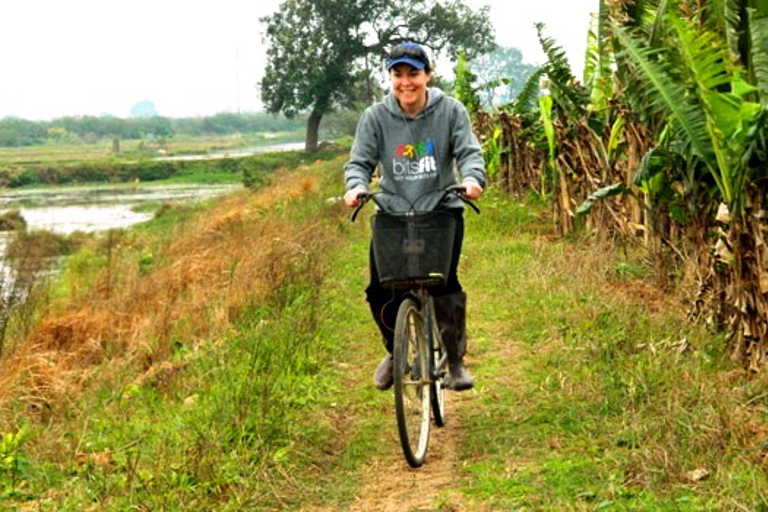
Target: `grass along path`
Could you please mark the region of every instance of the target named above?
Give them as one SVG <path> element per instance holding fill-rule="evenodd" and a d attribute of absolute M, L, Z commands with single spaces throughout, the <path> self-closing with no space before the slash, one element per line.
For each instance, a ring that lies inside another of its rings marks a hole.
<path fill-rule="evenodd" d="M 480 203 L 482 215 L 469 214 L 461 274 L 468 295 L 469 365 L 477 380 L 475 390 L 448 396 L 448 425 L 434 432 L 426 464 L 420 470 L 409 469 L 399 450 L 391 392 L 377 392 L 370 377 L 383 352 L 364 300 L 368 222 L 349 223 L 347 210 L 331 199 L 340 195 L 342 157 L 277 173 L 271 188 L 222 200 L 183 224 L 165 216 L 152 228 L 124 237 L 119 256 L 81 261 L 82 281 L 73 276 L 68 295 L 73 302 L 36 329 L 38 344 L 20 345 L 4 359 L 0 400 L 0 505 L 7 510 L 200 510 L 315 511 L 700 510 L 765 510 L 768 445 L 768 378 L 733 368 L 721 337 L 687 324 L 683 308 L 648 284 L 649 275 L 642 257 L 619 256 L 589 245 L 551 239 L 545 209 L 533 201 L 515 201 L 491 191 Z M 106 287 L 89 265 L 108 262 Z"/>
<path fill-rule="evenodd" d="M 652 286 L 650 272 L 642 258 L 620 257 L 593 246 L 551 239 L 544 209 L 530 201 L 519 202 L 490 193 L 481 203 L 482 215 L 467 214 L 467 234 L 460 276 L 468 295 L 469 364 L 478 384 L 473 391 L 448 396 L 449 425 L 434 430 L 425 467 L 410 470 L 399 451 L 391 394 L 374 391 L 370 377 L 382 354 L 374 327 L 365 310 L 363 296 L 367 234 L 363 227 L 354 228 L 338 265 L 340 287 L 353 291 L 334 298 L 342 303 L 348 376 L 354 375 L 339 401 L 347 401 L 362 425 L 357 427 L 370 450 L 344 478 L 358 482 L 356 489 L 312 510 L 494 511 L 499 510 L 751 510 L 766 505 L 762 450 L 766 429 L 766 379 L 748 375 L 730 365 L 722 337 L 686 322 L 684 307 Z"/>
<path fill-rule="evenodd" d="M 510 236 L 521 238 L 520 242 L 493 236 L 509 218 L 498 210 L 507 206 L 508 201 L 498 198 L 485 201 L 483 214 L 479 217 L 467 211 L 467 231 L 461 277 L 468 293 L 469 353 L 466 360 L 478 380 L 476 389 L 461 393 L 447 392 L 448 421 L 444 428 L 433 427 L 427 461 L 421 469 L 411 469 L 403 458 L 396 429 L 392 392 L 379 392 L 373 388 L 372 373 L 383 353 L 376 329 L 369 317 L 362 292 L 367 278 L 367 246 L 369 233 L 366 221 L 352 228 L 351 247 L 345 249 L 337 262 L 340 268 L 338 284 L 342 289 L 351 289 L 356 297 L 344 297 L 342 311 L 352 313 L 347 330 L 351 350 L 344 354 L 355 359 L 345 369 L 354 375 L 351 386 L 345 388 L 352 396 L 352 409 L 364 409 L 357 417 L 365 417 L 378 424 L 370 443 L 375 447 L 370 456 L 361 461 L 353 479 L 360 482 L 352 497 L 345 496 L 317 510 L 380 511 L 455 511 L 494 510 L 492 502 L 471 492 L 473 481 L 470 469 L 483 463 L 474 456 L 485 442 L 467 423 L 479 420 L 488 422 L 481 434 L 493 436 L 494 424 L 514 420 L 515 408 L 510 402 L 508 410 L 492 415 L 482 406 L 519 389 L 521 366 L 520 362 L 521 342 L 511 337 L 510 328 L 515 326 L 515 301 L 520 298 L 522 286 L 512 286 L 535 254 L 531 253 L 523 259 L 511 257 L 516 245 L 531 248 L 531 230 L 544 229 L 536 214 L 523 208 L 513 214 L 523 216 L 508 226 Z M 528 231 L 513 233 L 517 224 L 524 224 Z"/>

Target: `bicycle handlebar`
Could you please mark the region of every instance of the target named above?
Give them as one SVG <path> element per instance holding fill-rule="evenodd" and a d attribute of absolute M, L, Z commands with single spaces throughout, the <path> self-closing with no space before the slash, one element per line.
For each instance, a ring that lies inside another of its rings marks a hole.
<path fill-rule="evenodd" d="M 460 199 L 474 210 L 478 214 L 480 214 L 480 209 L 468 198 L 464 195 L 466 188 L 461 185 L 452 185 L 442 190 L 442 195 L 437 203 L 439 205 L 446 201 L 447 198 L 452 195 Z M 351 217 L 351 221 L 354 222 L 359 212 L 366 203 L 371 199 L 383 211 L 390 213 L 386 205 L 376 197 L 382 192 L 375 192 L 365 191 L 358 194 L 359 203 L 355 208 Z M 388 193 L 392 195 L 397 194 Z"/>

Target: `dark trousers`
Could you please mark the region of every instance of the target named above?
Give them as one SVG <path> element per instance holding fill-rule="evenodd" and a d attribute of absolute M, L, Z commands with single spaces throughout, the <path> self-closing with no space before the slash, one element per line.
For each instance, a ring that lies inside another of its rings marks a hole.
<path fill-rule="evenodd" d="M 406 291 L 384 287 L 380 284 L 372 245 L 369 250 L 369 259 L 370 281 L 366 291 L 366 298 L 369 303 L 373 317 L 383 337 L 388 351 L 392 351 L 395 323 L 399 306 Z M 446 210 L 453 215 L 457 221 L 449 273 L 445 284 L 429 287 L 430 294 L 435 297 L 443 296 L 462 292 L 462 287 L 458 279 L 457 272 L 463 242 L 464 230 L 463 209 L 451 209 Z"/>

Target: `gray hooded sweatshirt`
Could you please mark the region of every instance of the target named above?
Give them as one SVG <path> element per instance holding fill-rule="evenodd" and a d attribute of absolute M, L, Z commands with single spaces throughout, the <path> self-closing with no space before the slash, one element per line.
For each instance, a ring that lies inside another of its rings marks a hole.
<path fill-rule="evenodd" d="M 402 111 L 393 93 L 389 93 L 382 101 L 367 108 L 358 122 L 357 131 L 349 159 L 345 166 L 346 191 L 359 186 L 368 188 L 377 165 L 381 164 L 379 188 L 386 194 L 378 197 L 394 212 L 433 210 L 441 198 L 443 189 L 466 179 L 473 180 L 484 189 L 486 183 L 483 157 L 479 143 L 471 128 L 471 122 L 466 108 L 457 100 L 444 94 L 440 89 L 429 87 L 426 107 L 415 117 L 411 118 Z M 447 207 L 463 208 L 463 204 L 457 197 L 447 203 Z"/>

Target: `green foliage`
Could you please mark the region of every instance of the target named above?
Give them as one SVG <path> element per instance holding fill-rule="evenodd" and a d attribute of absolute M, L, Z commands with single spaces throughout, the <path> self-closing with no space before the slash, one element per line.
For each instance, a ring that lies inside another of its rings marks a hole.
<path fill-rule="evenodd" d="M 532 510 L 759 510 L 765 501 L 766 478 L 761 433 L 765 428 L 766 380 L 736 371 L 724 351 L 721 335 L 691 326 L 676 304 L 650 286 L 646 253 L 597 251 L 594 246 L 551 241 L 546 203 L 528 198 L 508 198 L 491 187 L 483 199 L 483 215 L 467 217 L 461 281 L 470 295 L 468 360 L 478 384 L 472 392 L 449 402 L 449 426 L 462 442 L 437 433 L 430 442 L 453 471 L 434 494 L 394 497 L 401 509 Z M 70 395 L 32 442 L 17 433 L 7 444 L 11 471 L 0 476 L 7 490 L 2 505 L 10 510 L 33 506 L 56 510 L 102 509 L 107 510 L 345 510 L 370 498 L 371 461 L 390 461 L 395 475 L 412 476 L 401 456 L 392 415 L 391 395 L 374 391 L 369 375 L 383 351 L 364 299 L 369 232 L 367 223 L 349 224 L 346 211 L 326 200 L 339 192 L 337 161 L 325 164 L 317 175 L 328 178 L 319 191 L 261 213 L 292 224 L 302 222 L 329 245 L 293 244 L 288 239 L 263 239 L 279 250 L 263 271 L 274 279 L 272 291 L 233 315 L 230 327 L 194 344 L 185 338 L 176 340 L 161 373 L 148 371 L 140 349 L 125 359 L 107 359 L 83 383 L 84 395 Z M 135 262 L 148 270 L 161 263 L 144 247 Z M 95 254 L 79 261 L 85 276 L 93 278 Z M 164 245 L 174 225 L 157 230 Z M 111 372 L 96 390 L 100 370 Z M 221 239 L 216 234 L 209 239 L 215 251 Z"/>
<path fill-rule="evenodd" d="M 41 145 L 46 143 L 55 144 L 85 143 L 87 141 L 110 140 L 114 138 L 121 140 L 135 140 L 189 136 L 198 137 L 208 135 L 228 135 L 242 133 L 271 133 L 298 130 L 304 122 L 304 118 L 293 119 L 266 113 L 241 114 L 221 113 L 212 116 L 195 118 L 181 118 L 173 119 L 157 116 L 145 118 L 130 118 L 126 119 L 108 116 L 102 117 L 89 116 L 60 118 L 49 121 L 30 121 L 14 118 L 0 119 L 0 147 L 17 147 Z"/>
<path fill-rule="evenodd" d="M 328 457 L 323 446 L 334 450 L 344 446 L 338 440 L 336 425 L 325 413 L 334 411 L 339 369 L 327 363 L 342 349 L 336 332 L 323 325 L 332 308 L 349 321 L 349 312 L 322 294 L 336 276 L 328 275 L 328 260 L 340 247 L 328 241 L 340 211 L 326 200 L 327 186 L 321 197 L 311 193 L 270 210 L 277 226 L 284 222 L 306 225 L 301 233 L 324 232 L 325 236 L 302 235 L 306 240 L 282 240 L 280 231 L 262 241 L 273 246 L 267 269 L 269 292 L 254 291 L 255 297 L 235 313 L 224 330 L 194 344 L 188 339 L 178 339 L 160 368 L 173 371 L 148 373 L 137 379 L 136 368 L 120 368 L 119 358 L 100 388 L 90 385 L 85 397 L 70 397 L 79 414 L 68 417 L 78 423 L 76 444 L 61 458 L 49 450 L 60 441 L 48 437 L 49 446 L 32 446 L 44 463 L 24 481 L 25 490 L 34 495 L 44 495 L 48 505 L 58 510 L 78 510 L 90 507 L 123 510 L 137 505 L 154 510 L 182 510 L 194 505 L 206 510 L 250 510 L 275 509 L 307 499 L 305 493 L 293 494 L 294 487 L 282 477 L 302 478 L 306 468 L 321 461 L 327 468 L 339 463 Z M 99 264 L 125 268 L 122 251 L 113 250 L 108 264 L 102 255 L 91 253 L 73 262 L 85 279 L 93 279 Z M 148 245 L 142 245 L 130 258 L 144 276 L 163 263 Z M 163 229 L 153 222 L 158 245 L 168 241 L 167 234 L 179 229 L 179 220 Z M 20 497 L 2 495 L 2 507 L 12 507 L 22 502 Z M 321 168 L 325 177 L 341 163 L 337 159 Z M 47 494 L 52 489 L 71 485 L 78 491 Z M 136 240 L 121 239 L 116 246 L 134 245 Z M 319 486 L 312 497 L 322 496 L 328 490 Z M 15 460 L 22 460 L 23 451 L 10 451 Z M 0 481 L 9 482 L 4 472 L 0 465 Z M 65 412 L 56 421 L 68 421 Z M 157 340 L 148 339 L 145 345 L 152 346 Z M 180 298 L 168 294 L 170 302 Z M 254 236 L 244 229 L 243 237 Z"/>
<path fill-rule="evenodd" d="M 244 169 L 242 182 L 245 187 L 251 190 L 256 190 L 263 186 L 267 181 L 267 175 L 255 166 L 249 166 Z"/>
<path fill-rule="evenodd" d="M 551 194 L 554 190 L 556 178 L 559 174 L 559 167 L 557 161 L 557 136 L 552 116 L 553 102 L 551 96 L 546 95 L 539 98 L 541 121 L 548 145 L 548 165 L 547 172 L 541 172 L 541 193 L 542 197 L 546 197 Z"/>
<path fill-rule="evenodd" d="M 500 143 L 501 134 L 502 134 L 501 130 L 498 127 L 494 129 L 493 136 L 483 142 L 482 147 L 486 171 L 490 179 L 494 179 L 498 175 L 501 164 L 501 157 L 503 150 Z"/>
<path fill-rule="evenodd" d="M 28 186 L 43 186 L 91 183 L 118 183 L 151 182 L 165 180 L 207 182 L 238 182 L 246 170 L 250 172 L 255 167 L 261 171 L 266 169 L 273 170 L 278 167 L 271 162 L 275 159 L 266 153 L 240 158 L 224 158 L 163 160 L 143 159 L 132 162 L 113 160 L 104 160 L 54 165 L 46 164 L 28 165 L 22 168 L 0 168 L 0 185 L 11 188 L 18 188 Z"/>
<path fill-rule="evenodd" d="M 751 59 L 749 59 L 749 67 L 754 78 L 754 82 L 759 91 L 760 101 L 764 108 L 768 108 L 768 6 L 764 6 L 764 10 L 749 10 L 749 21 L 751 40 Z"/>
<path fill-rule="evenodd" d="M 368 5 L 340 5 L 329 2 L 307 2 L 300 0 L 289 0 L 280 5 L 280 11 L 261 20 L 267 25 L 266 34 L 271 43 L 268 50 L 268 64 L 260 86 L 267 110 L 271 112 L 283 112 L 290 118 L 309 107 L 323 113 L 329 112 L 334 105 L 344 101 L 354 82 L 354 62 L 365 55 L 362 34 L 355 34 L 352 30 L 364 22 L 367 14 L 364 10 Z M 306 62 L 312 62 L 313 66 L 307 66 Z"/>
<path fill-rule="evenodd" d="M 3 494 L 7 494 L 15 490 L 20 480 L 26 472 L 29 464 L 29 461 L 22 448 L 27 441 L 29 436 L 25 427 L 21 427 L 14 434 L 8 433 L 4 433 L 0 438 L 0 490 Z"/>
<path fill-rule="evenodd" d="M 584 83 L 586 87 L 591 89 L 591 102 L 594 108 L 599 111 L 606 108 L 613 91 L 613 83 L 612 68 L 615 64 L 613 57 L 613 53 L 609 51 L 608 15 L 605 3 L 601 0 L 599 13 L 594 17 L 588 33 L 584 69 Z"/>
<path fill-rule="evenodd" d="M 758 133 L 754 129 L 760 109 L 759 104 L 748 101 L 747 97 L 756 90 L 743 80 L 739 69 L 731 66 L 727 48 L 718 35 L 703 27 L 697 28 L 669 14 L 668 19 L 670 45 L 662 52 L 646 48 L 620 28 L 616 28 L 616 34 L 626 53 L 637 67 L 639 82 L 647 87 L 651 106 L 659 111 L 659 116 L 669 116 L 672 127 L 669 147 L 687 148 L 682 155 L 687 160 L 694 158 L 700 162 L 717 185 L 721 201 L 725 202 L 733 212 L 739 212 L 743 206 L 743 186 L 748 170 L 743 153 Z M 692 175 L 687 181 L 692 188 L 698 179 Z"/>
<path fill-rule="evenodd" d="M 540 84 L 542 77 L 546 75 L 546 66 L 541 66 L 532 73 L 526 81 L 514 102 L 510 105 L 504 106 L 504 110 L 509 110 L 520 117 L 526 125 L 534 124 L 530 120 L 538 116 L 539 99 L 541 94 L 541 89 Z"/>
<path fill-rule="evenodd" d="M 444 2 L 436 0 L 427 0 L 382 2 L 378 0 L 288 0 L 281 3 L 279 11 L 261 20 L 266 26 L 266 36 L 269 41 L 267 66 L 260 88 L 267 112 L 281 112 L 290 118 L 304 111 L 311 111 L 306 140 L 317 140 L 316 131 L 323 116 L 340 107 L 349 107 L 359 95 L 360 84 L 369 80 L 372 63 L 378 63 L 386 50 L 394 44 L 409 40 L 425 43 L 436 55 L 446 53 L 455 58 L 462 50 L 471 56 L 489 51 L 494 45 L 487 7 L 474 12 L 461 1 Z"/>
<path fill-rule="evenodd" d="M 19 147 L 45 144 L 48 134 L 48 126 L 42 123 L 14 118 L 5 118 L 0 121 L 0 147 Z"/>
<path fill-rule="evenodd" d="M 354 109 L 339 109 L 323 117 L 323 126 L 325 131 L 334 141 L 346 137 L 354 137 L 361 111 Z"/>
<path fill-rule="evenodd" d="M 586 215 L 591 210 L 595 203 L 610 197 L 627 194 L 631 192 L 623 183 L 617 183 L 602 188 L 590 194 L 587 198 L 577 209 L 575 213 L 579 215 Z"/>
<path fill-rule="evenodd" d="M 458 58 L 457 63 L 454 69 L 455 75 L 455 80 L 453 86 L 453 93 L 456 98 L 463 103 L 469 112 L 473 113 L 480 109 L 480 101 L 475 83 L 477 78 L 472 71 L 464 53 L 461 53 Z"/>
<path fill-rule="evenodd" d="M 540 244 L 535 241 L 536 226 L 545 219 L 535 217 L 547 205 L 515 200 L 500 201 L 489 193 L 482 216 L 473 221 L 463 251 L 472 264 L 462 281 L 480 315 L 471 315 L 473 371 L 480 386 L 471 401 L 461 403 L 461 426 L 473 435 L 463 438 L 461 466 L 467 479 L 464 495 L 478 510 L 481 506 L 494 510 L 712 510 L 735 507 L 756 510 L 764 500 L 765 475 L 753 454 L 756 444 L 739 406 L 766 389 L 764 380 L 748 392 L 750 377 L 731 368 L 720 334 L 695 327 L 684 320 L 685 314 L 660 294 L 657 302 L 644 293 L 650 271 L 644 252 L 610 253 L 571 243 Z M 746 415 L 763 425 L 765 414 L 754 410 Z M 739 389 L 737 393 L 722 393 L 723 386 Z M 511 308 L 497 308 L 498 303 L 515 305 Z M 730 375 L 740 384 L 727 384 Z"/>

